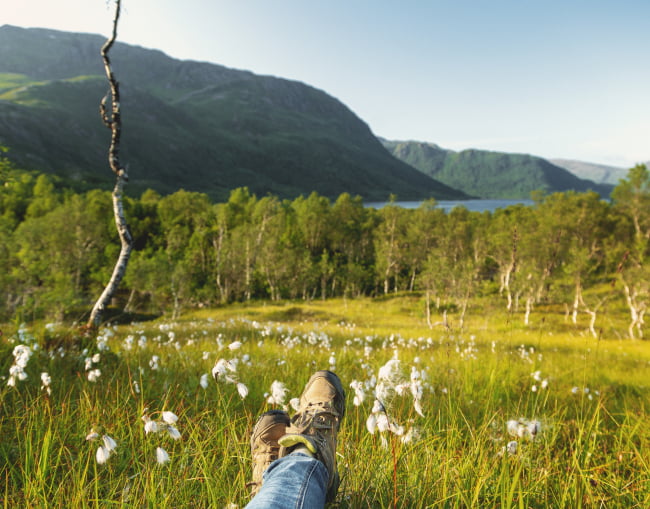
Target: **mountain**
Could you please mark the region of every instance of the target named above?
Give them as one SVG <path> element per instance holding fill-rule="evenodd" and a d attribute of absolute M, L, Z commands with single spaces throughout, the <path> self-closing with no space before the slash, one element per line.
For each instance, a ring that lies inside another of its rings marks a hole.
<path fill-rule="evenodd" d="M 161 52 L 117 43 L 109 53 L 120 88 L 123 125 L 121 159 L 128 166 L 130 194 L 152 188 L 166 194 L 181 189 L 204 192 L 216 199 L 225 199 L 233 188 L 245 186 L 259 195 L 270 193 L 287 198 L 314 191 L 332 198 L 343 192 L 360 195 L 369 200 L 385 200 L 393 192 L 399 199 L 462 198 L 466 195 L 440 183 L 392 156 L 371 132 L 367 125 L 341 102 L 316 88 L 294 81 L 258 75 L 213 64 L 172 59 Z M 53 173 L 79 188 L 110 187 L 114 181 L 106 160 L 110 134 L 99 119 L 98 106 L 108 87 L 99 53 L 105 37 L 40 29 L 25 29 L 5 25 L 0 28 L 0 144 L 9 147 L 8 157 L 23 167 Z"/>
<path fill-rule="evenodd" d="M 563 159 L 551 159 L 550 162 L 569 171 L 580 178 L 591 180 L 597 183 L 610 184 L 616 186 L 619 182 L 619 180 L 626 177 L 629 169 L 593 163 Z"/>
<path fill-rule="evenodd" d="M 397 141 L 381 140 L 385 147 L 398 158 L 423 172 L 423 173 L 465 193 L 483 198 L 504 199 L 528 199 L 532 191 L 539 190 L 549 193 L 571 190 L 580 191 L 594 190 L 606 198 L 614 186 L 581 179 L 567 170 L 539 157 L 523 154 L 513 154 L 470 149 L 457 152 L 441 148 L 437 144 L 412 141 Z"/>

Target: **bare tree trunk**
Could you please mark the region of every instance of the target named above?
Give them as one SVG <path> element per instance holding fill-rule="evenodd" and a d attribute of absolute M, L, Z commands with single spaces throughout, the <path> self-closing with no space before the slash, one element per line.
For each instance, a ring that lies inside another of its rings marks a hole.
<path fill-rule="evenodd" d="M 464 318 L 465 318 L 469 300 L 467 296 L 463 298 L 461 305 L 461 312 L 459 318 L 459 328 L 462 330 L 464 327 Z"/>
<path fill-rule="evenodd" d="M 127 302 L 124 307 L 125 312 L 129 312 L 131 309 L 132 304 L 135 299 L 136 292 L 135 288 L 132 288 L 128 298 Z"/>
<path fill-rule="evenodd" d="M 524 319 L 524 323 L 526 326 L 530 325 L 530 315 L 532 310 L 532 306 L 534 299 L 532 295 L 529 295 L 526 299 L 526 303 Z"/>
<path fill-rule="evenodd" d="M 593 337 L 597 340 L 598 336 L 597 332 L 595 328 L 595 325 L 597 317 L 597 312 L 594 310 L 587 309 L 586 312 L 590 315 L 589 330 Z"/>
<path fill-rule="evenodd" d="M 629 339 L 635 339 L 636 337 L 634 331 L 637 330 L 639 338 L 643 338 L 643 331 L 645 308 L 646 307 L 644 302 L 639 303 L 637 300 L 637 290 L 631 289 L 629 284 L 625 283 L 623 285 L 627 304 L 630 312 L 631 320 L 628 330 Z"/>
<path fill-rule="evenodd" d="M 120 253 L 111 277 L 104 290 L 92 309 L 87 326 L 96 328 L 101 322 L 103 313 L 117 289 L 125 273 L 132 248 L 133 241 L 124 214 L 122 199 L 123 188 L 128 178 L 126 171 L 121 166 L 119 160 L 119 148 L 121 128 L 119 85 L 113 73 L 108 54 L 116 39 L 118 22 L 120 13 L 121 1 L 116 0 L 116 4 L 112 35 L 101 48 L 101 54 L 110 89 L 106 96 L 101 100 L 100 111 L 104 124 L 111 129 L 111 142 L 109 150 L 109 166 L 116 176 L 116 183 L 112 195 L 114 217 L 121 245 Z M 107 113 L 106 104 L 109 94 L 111 98 L 111 115 Z"/>
<path fill-rule="evenodd" d="M 252 284 L 252 277 L 251 273 L 252 269 L 251 266 L 252 264 L 250 252 L 250 242 L 248 238 L 246 238 L 245 243 L 245 296 L 247 301 L 251 300 L 252 292 L 251 286 Z"/>
<path fill-rule="evenodd" d="M 572 322 L 577 325 L 577 318 L 579 310 L 580 304 L 583 302 L 582 297 L 582 289 L 580 281 L 578 280 L 575 286 L 575 292 L 572 315 Z"/>

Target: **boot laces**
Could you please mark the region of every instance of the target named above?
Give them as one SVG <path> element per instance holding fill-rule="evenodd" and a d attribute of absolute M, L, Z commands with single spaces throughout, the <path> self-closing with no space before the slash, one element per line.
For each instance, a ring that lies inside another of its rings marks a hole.
<path fill-rule="evenodd" d="M 310 427 L 321 430 L 325 430 L 334 429 L 339 420 L 339 414 L 329 402 L 308 403 L 306 407 L 300 414 L 293 426 L 304 431 Z"/>

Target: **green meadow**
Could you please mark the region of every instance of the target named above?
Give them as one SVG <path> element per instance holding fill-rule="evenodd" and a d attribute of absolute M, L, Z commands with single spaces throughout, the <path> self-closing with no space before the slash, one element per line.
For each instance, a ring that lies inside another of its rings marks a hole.
<path fill-rule="evenodd" d="M 600 313 L 598 338 L 589 332 L 589 316 L 581 314 L 575 324 L 563 309 L 535 308 L 526 326 L 522 312 L 507 313 L 502 301 L 474 298 L 460 328 L 458 314 L 433 312 L 427 321 L 425 296 L 415 293 L 372 298 L 234 304 L 183 314 L 180 318 L 107 325 L 91 335 L 56 323 L 5 324 L 0 342 L 0 507 L 200 507 L 233 508 L 246 506 L 251 470 L 249 436 L 258 414 L 271 408 L 290 407 L 313 370 L 332 369 L 340 376 L 347 391 L 346 415 L 339 435 L 338 460 L 342 483 L 334 507 L 500 507 L 608 507 L 650 507 L 650 429 L 647 415 L 650 381 L 650 347 L 646 341 L 625 339 L 628 321 L 623 305 Z M 371 426 L 383 417 L 373 411 L 375 389 L 383 382 L 386 429 Z M 219 361 L 228 361 L 227 378 L 211 376 Z M 391 365 L 391 380 L 381 380 L 379 368 Z M 155 421 L 160 432 L 145 432 L 145 421 Z M 179 420 L 165 424 L 162 412 L 173 412 Z M 271 390 L 276 380 L 286 391 Z"/>

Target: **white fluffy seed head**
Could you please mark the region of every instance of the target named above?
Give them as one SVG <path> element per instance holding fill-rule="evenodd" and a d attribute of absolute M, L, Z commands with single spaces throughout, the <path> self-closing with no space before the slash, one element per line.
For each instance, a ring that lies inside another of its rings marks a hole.
<path fill-rule="evenodd" d="M 162 413 L 162 417 L 163 421 L 170 425 L 175 424 L 178 420 L 178 416 L 174 413 L 170 411 L 163 411 Z"/>
<path fill-rule="evenodd" d="M 156 459 L 158 464 L 164 464 L 168 462 L 170 458 L 169 457 L 168 453 L 161 447 L 157 447 L 156 452 Z"/>

